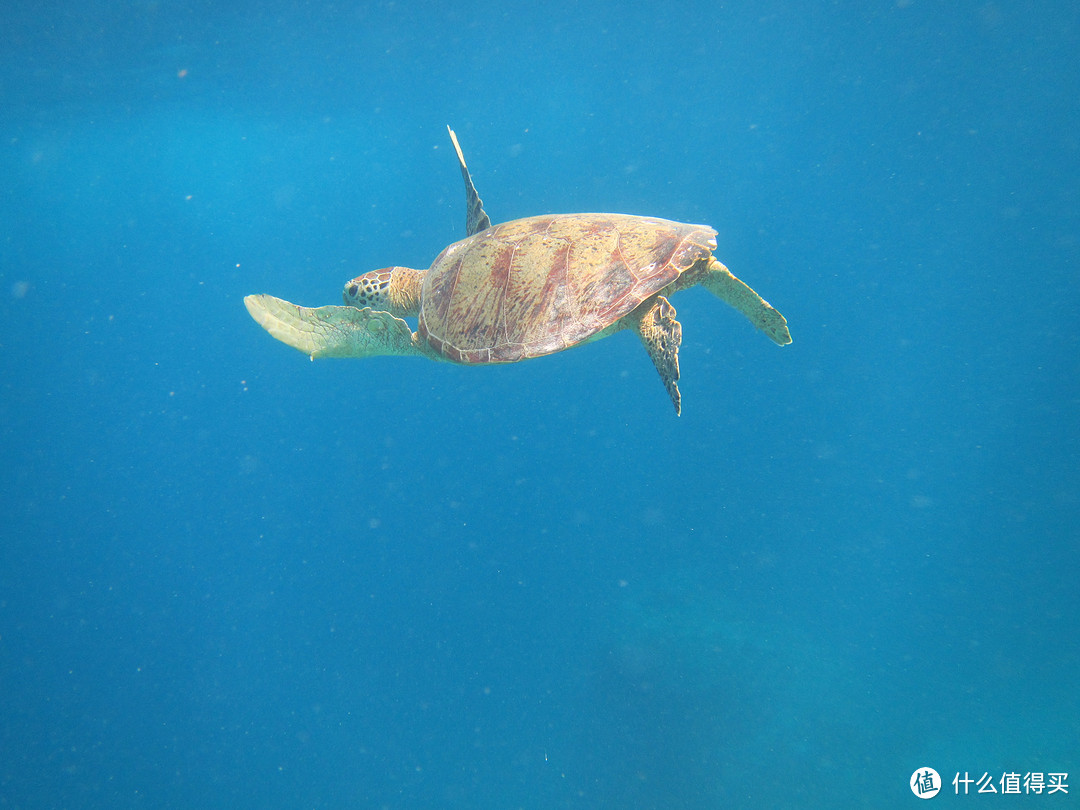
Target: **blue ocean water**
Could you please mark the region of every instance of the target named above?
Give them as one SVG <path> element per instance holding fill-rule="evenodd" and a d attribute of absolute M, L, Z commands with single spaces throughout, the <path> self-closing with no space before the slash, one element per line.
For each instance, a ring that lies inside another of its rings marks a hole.
<path fill-rule="evenodd" d="M 47 2 L 4 8 L 0 76 L 0 808 L 626 808 L 899 807 L 918 803 L 908 784 L 916 769 L 935 767 L 946 784 L 937 802 L 1066 807 L 1080 794 L 1080 487 L 1080 293 L 1080 10 L 1067 3 L 1011 2 L 576 4 Z M 423 268 L 464 230 L 464 197 L 445 125 L 455 128 L 494 222 L 549 212 L 618 211 L 714 225 L 720 259 L 787 315 L 795 343 L 779 349 L 701 288 L 681 293 L 683 417 L 677 418 L 647 357 L 629 333 L 527 364 L 475 369 L 404 358 L 310 361 L 267 336 L 245 313 L 242 296 L 265 291 L 307 305 L 339 303 L 344 280 L 393 263 Z M 1068 793 L 956 797 L 953 775 L 1001 776 L 1067 773 Z"/>

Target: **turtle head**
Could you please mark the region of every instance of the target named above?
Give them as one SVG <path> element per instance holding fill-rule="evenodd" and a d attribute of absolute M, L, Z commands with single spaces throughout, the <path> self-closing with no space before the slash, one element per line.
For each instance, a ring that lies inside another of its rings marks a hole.
<path fill-rule="evenodd" d="M 390 267 L 365 273 L 346 283 L 343 292 L 343 298 L 346 305 L 359 308 L 370 307 L 376 310 L 386 311 L 397 317 L 416 316 L 419 312 L 421 288 L 424 272 L 404 267 Z"/>

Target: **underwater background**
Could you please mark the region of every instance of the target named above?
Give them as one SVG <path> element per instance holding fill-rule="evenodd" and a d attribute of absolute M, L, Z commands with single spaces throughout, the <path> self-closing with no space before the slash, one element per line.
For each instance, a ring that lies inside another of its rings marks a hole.
<path fill-rule="evenodd" d="M 936 802 L 1064 808 L 1080 795 L 1080 323 L 1080 6 L 1046 2 L 458 3 L 43 2 L 4 5 L 0 80 L 0 808 L 625 808 L 900 807 L 919 804 L 909 784 L 915 769 L 934 767 L 946 784 Z M 719 230 L 717 256 L 787 316 L 795 343 L 780 349 L 700 287 L 681 294 L 683 416 L 677 419 L 649 359 L 631 333 L 516 366 L 469 368 L 405 358 L 311 361 L 268 337 L 244 312 L 243 295 L 265 291 L 305 305 L 337 304 L 346 279 L 389 264 L 423 267 L 465 231 L 464 193 L 445 125 L 453 125 L 493 222 L 552 212 L 613 211 L 710 224 Z M 1069 793 L 956 797 L 952 776 L 1014 773 L 1068 773 Z"/>

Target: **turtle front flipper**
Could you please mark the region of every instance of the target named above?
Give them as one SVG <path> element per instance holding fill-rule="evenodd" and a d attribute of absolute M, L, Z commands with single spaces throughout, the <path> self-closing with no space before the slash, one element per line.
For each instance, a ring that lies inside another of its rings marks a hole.
<path fill-rule="evenodd" d="M 325 357 L 347 357 L 358 358 L 381 355 L 414 355 L 423 356 L 406 321 L 382 311 L 344 306 L 302 307 L 266 294 L 245 296 L 244 303 L 254 320 L 276 339 L 307 354 L 312 360 Z"/>
<path fill-rule="evenodd" d="M 751 288 L 735 276 L 719 261 L 712 259 L 701 282 L 703 286 L 716 296 L 742 313 L 756 327 L 761 330 L 772 340 L 779 345 L 785 345 L 792 342 L 786 319 L 782 315 Z"/>
<path fill-rule="evenodd" d="M 467 208 L 467 235 L 471 236 L 490 227 L 492 222 L 484 210 L 480 199 L 472 180 L 455 133 L 448 125 L 448 131 L 457 155 L 466 190 Z"/>
<path fill-rule="evenodd" d="M 637 323 L 636 331 L 660 375 L 674 406 L 677 415 L 681 415 L 681 394 L 678 387 L 680 373 L 678 356 L 682 335 L 681 325 L 676 319 L 676 310 L 664 296 L 657 296 L 650 306 L 645 307 Z"/>

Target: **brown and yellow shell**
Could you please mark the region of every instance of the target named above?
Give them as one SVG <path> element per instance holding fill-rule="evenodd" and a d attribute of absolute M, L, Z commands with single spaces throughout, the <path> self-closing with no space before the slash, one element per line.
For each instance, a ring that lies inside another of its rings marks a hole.
<path fill-rule="evenodd" d="M 706 226 L 685 224 L 654 218 L 607 214 L 569 214 L 532 217 L 497 225 L 447 247 L 437 258 L 423 280 L 418 327 L 419 336 L 438 353 L 455 362 L 470 364 L 511 362 L 553 353 L 576 345 L 618 321 L 650 297 L 672 284 L 681 274 L 712 254 L 716 232 Z"/>

